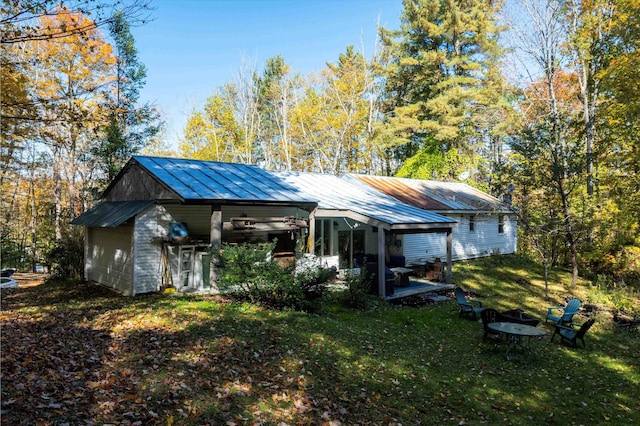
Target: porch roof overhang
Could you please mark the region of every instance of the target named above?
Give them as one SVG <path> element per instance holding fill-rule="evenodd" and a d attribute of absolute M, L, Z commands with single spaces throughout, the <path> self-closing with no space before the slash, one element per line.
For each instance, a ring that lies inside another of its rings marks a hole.
<path fill-rule="evenodd" d="M 457 227 L 457 222 L 453 221 L 444 223 L 435 222 L 425 223 L 391 223 L 362 214 L 351 210 L 318 208 L 314 214 L 316 218 L 347 218 L 372 226 L 380 228 L 399 234 L 438 232 L 444 232 L 451 231 L 453 227 Z"/>
<path fill-rule="evenodd" d="M 74 225 L 82 225 L 90 227 L 115 228 L 156 202 L 153 200 L 146 200 L 142 201 L 114 201 L 102 202 L 93 207 L 74 219 L 70 223 Z"/>

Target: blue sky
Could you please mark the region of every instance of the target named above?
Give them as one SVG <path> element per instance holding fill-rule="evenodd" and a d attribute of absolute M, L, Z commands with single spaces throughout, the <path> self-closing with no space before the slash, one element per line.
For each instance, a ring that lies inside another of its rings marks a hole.
<path fill-rule="evenodd" d="M 374 48 L 377 21 L 386 28 L 397 29 L 402 9 L 402 0 L 154 0 L 153 22 L 132 29 L 140 59 L 148 69 L 146 85 L 141 94 L 142 101 L 151 101 L 161 110 L 167 122 L 167 141 L 174 146 L 181 134 L 187 119 L 194 108 L 200 108 L 207 97 L 224 84 L 233 81 L 244 60 L 255 65 L 258 70 L 262 70 L 266 59 L 281 54 L 294 72 L 305 74 L 318 72 L 329 62 L 335 62 L 348 45 L 354 45 L 359 51 L 363 45 L 365 56 L 370 57 Z"/>

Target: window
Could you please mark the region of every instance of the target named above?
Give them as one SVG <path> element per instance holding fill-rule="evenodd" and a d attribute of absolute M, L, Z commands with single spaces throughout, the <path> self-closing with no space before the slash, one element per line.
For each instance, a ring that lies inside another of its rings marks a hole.
<path fill-rule="evenodd" d="M 498 233 L 504 233 L 504 215 L 500 214 L 502 215 L 498 215 Z"/>
<path fill-rule="evenodd" d="M 469 231 L 472 232 L 475 230 L 475 216 L 470 216 L 469 219 Z"/>

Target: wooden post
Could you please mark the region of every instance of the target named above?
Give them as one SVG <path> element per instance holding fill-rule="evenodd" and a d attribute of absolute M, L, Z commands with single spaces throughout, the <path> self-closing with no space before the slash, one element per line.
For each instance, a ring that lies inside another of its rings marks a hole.
<path fill-rule="evenodd" d="M 218 269 L 219 261 L 219 252 L 222 242 L 222 217 L 221 206 L 212 206 L 212 209 L 210 223 L 210 243 L 211 249 L 210 278 L 210 283 L 212 288 L 218 288 L 217 283 L 219 279 L 219 273 Z"/>
<path fill-rule="evenodd" d="M 446 278 L 445 280 L 447 284 L 452 284 L 452 230 L 451 228 L 447 230 L 446 243 L 446 261 L 447 265 Z"/>
<path fill-rule="evenodd" d="M 315 242 L 316 236 L 315 215 L 316 209 L 309 214 L 309 234 L 307 244 L 307 252 L 311 254 L 315 254 Z M 325 253 L 319 253 L 319 255 L 323 255 Z"/>
<path fill-rule="evenodd" d="M 380 297 L 385 298 L 386 296 L 385 264 L 386 253 L 385 244 L 386 244 L 385 231 L 382 227 L 379 226 L 377 236 L 378 234 L 378 263 L 377 261 L 378 269 L 377 273 L 378 279 L 378 293 Z"/>

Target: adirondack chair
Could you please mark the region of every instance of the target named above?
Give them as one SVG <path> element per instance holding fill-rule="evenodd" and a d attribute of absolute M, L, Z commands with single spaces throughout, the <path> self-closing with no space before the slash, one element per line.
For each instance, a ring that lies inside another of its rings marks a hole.
<path fill-rule="evenodd" d="M 555 323 L 561 321 L 563 325 L 571 324 L 573 316 L 578 313 L 581 303 L 580 299 L 574 298 L 568 301 L 565 307 L 560 306 L 556 306 L 548 307 L 548 311 L 546 316 L 545 323 L 546 323 L 550 320 Z"/>
<path fill-rule="evenodd" d="M 585 334 L 591 327 L 595 321 L 595 318 L 590 318 L 578 328 L 562 325 L 560 321 L 555 325 L 555 330 L 551 338 L 552 342 L 556 334 L 558 334 L 561 336 L 561 340 L 566 340 L 570 342 L 574 346 L 572 347 L 577 347 L 577 340 L 579 339 L 583 342 L 583 347 L 587 347 L 586 346 L 584 339 Z"/>
<path fill-rule="evenodd" d="M 464 291 L 461 287 L 455 287 L 454 291 L 459 308 L 459 317 L 462 317 L 462 315 L 471 315 L 473 320 L 477 320 L 477 317 L 483 310 L 481 301 L 473 299 L 467 300 Z"/>

